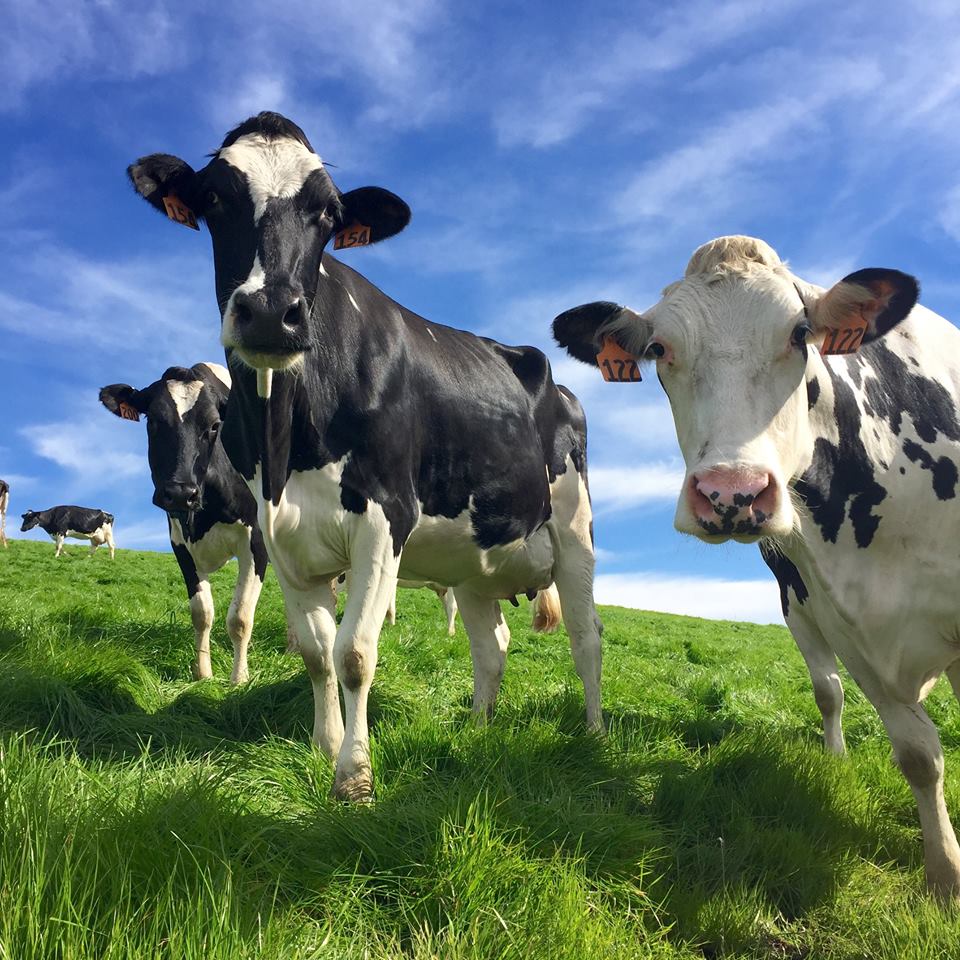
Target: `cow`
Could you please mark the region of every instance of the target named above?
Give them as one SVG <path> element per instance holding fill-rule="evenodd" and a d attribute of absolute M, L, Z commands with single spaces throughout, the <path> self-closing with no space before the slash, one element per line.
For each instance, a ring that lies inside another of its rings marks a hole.
<path fill-rule="evenodd" d="M 21 531 L 24 532 L 38 526 L 50 535 L 56 544 L 55 557 L 61 557 L 65 538 L 90 540 L 90 557 L 94 554 L 100 545 L 108 544 L 111 559 L 114 559 L 115 549 L 113 534 L 114 516 L 101 510 L 71 505 L 61 505 L 41 511 L 28 510 L 22 517 Z"/>
<path fill-rule="evenodd" d="M 340 192 L 301 128 L 279 114 L 264 112 L 236 126 L 200 171 L 168 153 L 142 157 L 127 169 L 134 189 L 156 209 L 188 227 L 205 222 L 211 234 L 222 339 L 234 383 L 222 432 L 225 448 L 257 499 L 260 524 L 311 676 L 315 698 L 314 742 L 336 762 L 333 792 L 338 799 L 363 800 L 373 796 L 366 705 L 376 663 L 378 636 L 397 578 L 452 586 L 469 639 L 474 667 L 473 709 L 478 718 L 490 716 L 500 686 L 509 636 L 498 601 L 556 584 L 578 674 L 583 682 L 588 730 L 600 732 L 601 628 L 592 597 L 594 562 L 583 409 L 572 393 L 554 383 L 547 357 L 535 348 L 509 346 L 422 318 L 394 301 L 323 248 L 336 236 L 335 248 L 382 241 L 405 229 L 411 210 L 398 196 L 375 186 Z M 349 567 L 353 586 L 338 628 L 330 580 Z M 336 683 L 343 691 L 345 718 L 340 714 Z"/>
<path fill-rule="evenodd" d="M 0 543 L 5 549 L 8 545 L 5 528 L 6 520 L 6 514 L 9 504 L 9 484 L 0 478 Z"/>
<path fill-rule="evenodd" d="M 736 236 L 716 239 L 695 250 L 683 278 L 667 287 L 657 305 L 642 313 L 605 301 L 563 312 L 553 323 L 554 337 L 575 358 L 593 364 L 602 345 L 613 344 L 631 356 L 652 361 L 670 402 L 687 471 L 675 514 L 675 528 L 708 543 L 759 542 L 778 580 L 787 622 L 811 671 L 829 749 L 843 751 L 840 717 L 843 700 L 837 669 L 837 656 L 876 708 L 919 808 L 928 888 L 943 899 L 960 897 L 960 848 L 944 800 L 944 762 L 938 733 L 921 703 L 943 671 L 960 697 L 960 605 L 956 599 L 960 430 L 960 331 L 916 302 L 920 291 L 914 277 L 894 269 L 870 268 L 855 271 L 826 291 L 795 276 L 770 246 L 758 239 Z"/>
<path fill-rule="evenodd" d="M 211 679 L 210 635 L 214 617 L 214 606 L 209 577 L 235 557 L 238 563 L 237 581 L 225 624 L 233 646 L 233 664 L 230 681 L 234 685 L 248 680 L 247 653 L 257 604 L 267 567 L 267 553 L 256 517 L 256 504 L 248 488 L 227 457 L 219 435 L 230 391 L 230 375 L 224 366 L 214 363 L 199 363 L 189 367 L 169 367 L 158 380 L 139 390 L 123 383 L 103 387 L 98 396 L 105 408 L 122 419 L 134 421 L 146 417 L 148 456 L 154 488 L 153 503 L 167 514 L 171 545 L 186 587 L 195 635 L 196 659 L 192 667 L 195 679 Z"/>

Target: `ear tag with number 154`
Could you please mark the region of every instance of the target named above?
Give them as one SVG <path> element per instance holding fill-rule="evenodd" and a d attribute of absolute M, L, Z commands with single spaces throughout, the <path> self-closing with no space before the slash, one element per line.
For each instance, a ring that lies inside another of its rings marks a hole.
<path fill-rule="evenodd" d="M 636 358 L 617 343 L 610 337 L 606 337 L 600 351 L 596 356 L 597 363 L 605 380 L 609 382 L 641 382 L 641 377 Z"/>
<path fill-rule="evenodd" d="M 195 230 L 200 230 L 194 212 L 173 193 L 163 197 L 163 203 L 167 216 L 174 221 Z"/>
<path fill-rule="evenodd" d="M 368 245 L 371 243 L 371 227 L 356 222 L 336 233 L 334 244 L 336 250 L 357 246 Z"/>

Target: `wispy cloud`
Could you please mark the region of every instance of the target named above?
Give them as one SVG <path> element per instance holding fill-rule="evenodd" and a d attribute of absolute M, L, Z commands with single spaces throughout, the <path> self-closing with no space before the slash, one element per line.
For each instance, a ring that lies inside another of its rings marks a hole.
<path fill-rule="evenodd" d="M 689 576 L 674 576 L 649 572 L 598 574 L 595 583 L 595 594 L 598 603 L 707 618 L 764 623 L 783 623 L 776 580 L 736 580 Z"/>
<path fill-rule="evenodd" d="M 591 496 L 598 514 L 614 510 L 624 510 L 658 502 L 663 503 L 676 499 L 682 487 L 684 473 L 683 466 L 674 461 L 673 462 L 644 463 L 622 466 L 591 466 L 589 472 Z"/>

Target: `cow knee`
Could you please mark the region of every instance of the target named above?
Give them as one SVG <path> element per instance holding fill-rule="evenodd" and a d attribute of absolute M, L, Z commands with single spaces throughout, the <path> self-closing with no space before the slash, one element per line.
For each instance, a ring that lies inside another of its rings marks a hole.
<path fill-rule="evenodd" d="M 244 613 L 236 610 L 231 610 L 228 615 L 227 622 L 227 629 L 232 639 L 241 639 L 248 636 L 252 630 L 252 623 L 251 618 Z"/>
<path fill-rule="evenodd" d="M 939 782 L 943 774 L 943 759 L 939 751 L 935 752 L 919 744 L 906 744 L 895 748 L 897 762 L 905 778 L 912 787 L 922 789 L 930 787 Z"/>
<path fill-rule="evenodd" d="M 358 690 L 367 679 L 370 672 L 370 666 L 361 650 L 352 649 L 345 652 L 340 659 L 339 670 L 339 677 L 344 687 L 352 691 Z"/>
<path fill-rule="evenodd" d="M 815 702 L 822 715 L 831 716 L 842 709 L 844 696 L 840 682 L 826 678 L 821 678 L 813 681 Z"/>

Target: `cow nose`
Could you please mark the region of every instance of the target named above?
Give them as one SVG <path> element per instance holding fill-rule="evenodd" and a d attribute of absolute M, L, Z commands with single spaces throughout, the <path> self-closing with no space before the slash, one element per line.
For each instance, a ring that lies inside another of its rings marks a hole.
<path fill-rule="evenodd" d="M 713 468 L 691 475 L 687 490 L 690 508 L 702 526 L 714 532 L 743 533 L 758 532 L 776 512 L 779 500 L 778 488 L 774 477 L 768 470 L 752 468 Z"/>
<path fill-rule="evenodd" d="M 170 482 L 165 484 L 155 502 L 163 509 L 173 511 L 187 511 L 196 509 L 199 504 L 200 494 L 199 487 L 193 483 Z"/>
<path fill-rule="evenodd" d="M 255 340 L 268 339 L 281 334 L 300 333 L 305 327 L 308 316 L 307 303 L 302 295 L 288 293 L 284 295 L 267 295 L 263 290 L 252 292 L 238 292 L 234 298 L 233 309 L 237 326 L 244 336 L 248 336 Z"/>

